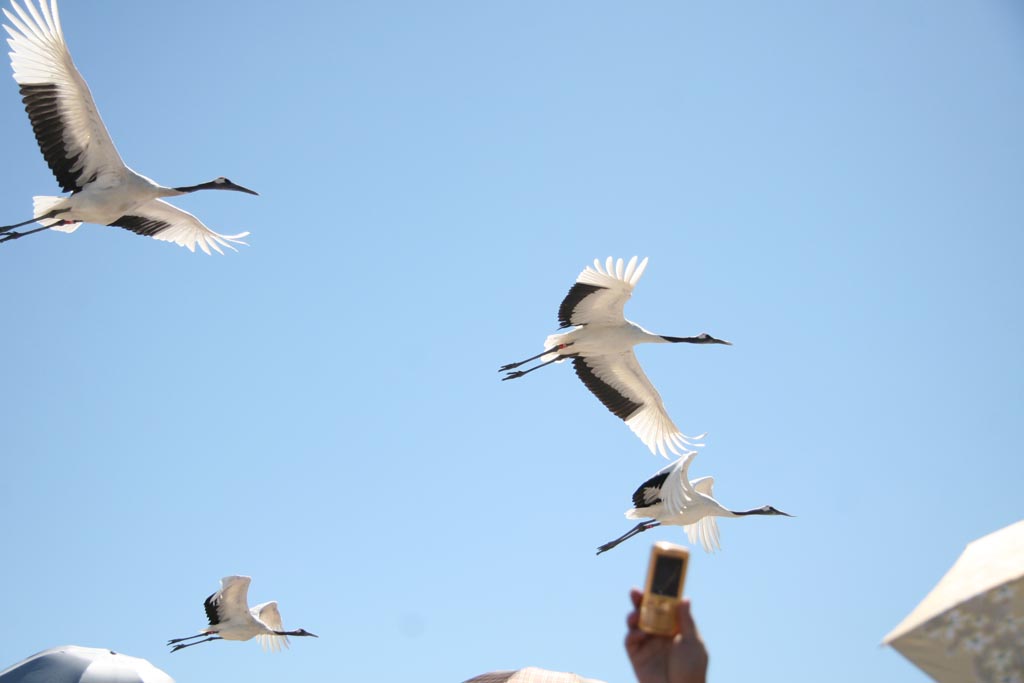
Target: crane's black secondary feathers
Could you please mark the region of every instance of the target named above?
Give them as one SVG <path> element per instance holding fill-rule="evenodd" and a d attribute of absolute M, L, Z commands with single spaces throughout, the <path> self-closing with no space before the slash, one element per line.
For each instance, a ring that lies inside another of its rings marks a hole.
<path fill-rule="evenodd" d="M 138 235 L 152 237 L 161 232 L 171 227 L 171 224 L 167 222 L 130 215 L 120 216 L 116 221 L 109 224 L 111 226 L 124 228 Z"/>
<path fill-rule="evenodd" d="M 214 626 L 219 623 L 220 620 L 217 611 L 217 603 L 213 600 L 218 593 L 213 593 L 204 602 L 204 606 L 210 626 Z"/>
<path fill-rule="evenodd" d="M 72 169 L 79 168 L 80 154 L 69 158 L 63 137 L 65 123 L 62 119 L 59 104 L 60 94 L 59 87 L 54 84 L 26 84 L 20 86 L 20 92 L 41 152 L 59 184 L 65 192 L 77 192 L 91 179 L 83 181 L 79 178 L 79 173 Z"/>
<path fill-rule="evenodd" d="M 585 385 L 612 413 L 624 420 L 628 420 L 634 413 L 642 408 L 642 404 L 634 402 L 598 377 L 594 371 L 587 363 L 587 357 L 574 357 L 573 362 L 576 373 Z"/>
<path fill-rule="evenodd" d="M 608 288 L 596 285 L 581 283 L 575 283 L 571 288 L 559 307 L 558 317 L 559 323 L 562 328 L 571 327 L 580 323 L 573 322 L 573 316 L 574 310 L 579 303 L 588 296 L 597 291 Z"/>
<path fill-rule="evenodd" d="M 661 502 L 660 492 L 671 471 L 666 471 L 658 474 L 642 484 L 633 494 L 632 499 L 634 508 L 641 508 L 648 507 Z"/>

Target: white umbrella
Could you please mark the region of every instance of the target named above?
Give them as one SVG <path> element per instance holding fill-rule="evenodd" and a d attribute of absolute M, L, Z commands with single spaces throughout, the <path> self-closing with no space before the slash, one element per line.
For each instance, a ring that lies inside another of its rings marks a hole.
<path fill-rule="evenodd" d="M 1024 683 L 1024 520 L 970 543 L 953 566 L 925 598 L 884 640 L 935 680 L 942 683 L 971 682 Z"/>
<path fill-rule="evenodd" d="M 84 647 L 69 645 L 42 651 L 0 672 L 0 683 L 175 683 L 172 678 L 146 660 L 117 653 L 108 649 Z"/>
<path fill-rule="evenodd" d="M 469 679 L 463 683 L 604 683 L 595 679 L 584 678 L 574 673 L 557 672 L 533 667 L 527 667 L 523 669 L 498 671 L 482 674 Z"/>

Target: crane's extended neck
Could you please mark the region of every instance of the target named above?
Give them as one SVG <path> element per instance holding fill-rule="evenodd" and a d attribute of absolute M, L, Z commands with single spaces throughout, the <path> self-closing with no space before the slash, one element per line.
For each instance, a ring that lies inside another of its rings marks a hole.
<path fill-rule="evenodd" d="M 319 637 L 303 629 L 299 629 L 292 631 L 274 631 L 274 634 L 280 636 L 298 636 Z"/>
<path fill-rule="evenodd" d="M 220 177 L 208 182 L 190 186 L 183 186 L 170 188 L 178 194 L 184 194 L 202 190 L 229 190 L 242 192 L 258 196 L 257 192 L 236 184 L 224 177 Z"/>
<path fill-rule="evenodd" d="M 708 344 L 716 344 L 733 345 L 728 341 L 717 339 L 705 333 L 692 337 L 678 337 L 658 335 L 664 342 L 679 343 Z"/>
<path fill-rule="evenodd" d="M 766 505 L 759 508 L 743 511 L 737 511 L 729 510 L 730 513 L 735 516 L 760 515 L 779 515 L 792 517 L 793 515 L 780 511 L 769 505 Z"/>

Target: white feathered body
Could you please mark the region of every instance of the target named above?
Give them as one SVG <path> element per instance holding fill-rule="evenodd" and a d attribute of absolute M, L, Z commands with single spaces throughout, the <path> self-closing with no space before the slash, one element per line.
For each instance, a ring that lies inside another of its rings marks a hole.
<path fill-rule="evenodd" d="M 631 352 L 634 346 L 641 343 L 666 343 L 663 338 L 648 331 L 628 320 L 611 324 L 593 323 L 577 327 L 567 332 L 552 334 L 545 339 L 544 348 L 553 348 L 562 344 L 571 344 L 559 353 L 554 352 L 541 357 L 541 361 L 552 360 L 558 356 L 578 355 L 588 357 Z M 557 362 L 564 362 L 564 357 Z"/>
<path fill-rule="evenodd" d="M 74 64 L 63 35 L 56 0 L 26 0 L 24 8 L 15 1 L 3 13 L 9 23 L 3 26 L 9 35 L 10 55 L 14 78 L 19 85 L 41 151 L 62 188 L 72 196 L 35 196 L 33 203 L 33 216 L 38 219 L 56 210 L 63 213 L 38 221 L 42 226 L 63 232 L 74 232 L 82 222 L 120 227 L 194 250 L 197 245 L 206 253 L 226 247 L 233 250 L 248 233 L 222 235 L 211 230 L 192 214 L 164 202 L 159 198 L 181 195 L 181 191 L 160 185 L 135 172 L 124 164 L 101 118 L 88 86 Z"/>
<path fill-rule="evenodd" d="M 659 489 L 641 487 L 634 495 L 642 496 L 651 501 L 649 505 L 638 505 L 626 511 L 625 516 L 630 519 L 657 519 L 661 524 L 683 526 L 691 543 L 700 541 L 705 551 L 710 552 L 721 548 L 716 517 L 736 517 L 735 513 L 724 507 L 713 498 L 713 477 L 707 476 L 688 481 L 688 468 L 697 452 L 690 452 L 661 470 L 655 476 L 668 473 Z"/>
<path fill-rule="evenodd" d="M 635 433 L 652 452 L 668 458 L 668 453 L 678 454 L 696 446 L 703 435 L 691 436 L 682 433 L 669 417 L 660 395 L 647 377 L 636 358 L 633 347 L 642 343 L 666 343 L 670 341 L 624 318 L 623 309 L 647 264 L 647 258 L 640 261 L 635 256 L 627 262 L 610 258 L 603 264 L 596 261 L 581 272 L 559 309 L 559 323 L 569 330 L 547 336 L 544 349 L 554 349 L 539 358 L 543 362 L 573 358 L 576 373 L 594 394 Z"/>
<path fill-rule="evenodd" d="M 252 578 L 246 576 L 229 576 L 222 579 L 222 589 L 207 599 L 207 611 L 209 616 L 211 609 L 216 616 L 215 622 L 200 631 L 204 633 L 216 634 L 226 640 L 244 641 L 257 637 L 263 649 L 275 651 L 289 646 L 287 637 L 273 632 L 283 630 L 282 619 L 276 601 L 269 601 L 249 608 L 247 604 L 247 593 Z"/>
<path fill-rule="evenodd" d="M 728 517 L 735 516 L 717 502 L 695 490 L 687 493 L 687 500 L 684 508 L 670 511 L 666 510 L 663 501 L 647 507 L 630 509 L 624 515 L 630 519 L 643 519 L 654 518 L 668 525 L 687 526 L 698 522 L 708 516 L 717 516 Z M 704 477 L 690 481 L 690 487 L 696 489 L 697 485 L 705 484 L 709 489 L 713 481 L 712 477 Z"/>
<path fill-rule="evenodd" d="M 124 166 L 124 173 L 110 173 L 102 175 L 79 191 L 68 197 L 35 196 L 33 206 L 34 216 L 40 217 L 54 210 L 62 211 L 60 215 L 51 219 L 38 221 L 42 224 L 63 232 L 73 232 L 82 223 L 107 225 L 126 215 L 131 214 L 154 199 L 182 194 L 175 190 L 162 186 Z M 66 221 L 72 224 L 58 224 Z"/>

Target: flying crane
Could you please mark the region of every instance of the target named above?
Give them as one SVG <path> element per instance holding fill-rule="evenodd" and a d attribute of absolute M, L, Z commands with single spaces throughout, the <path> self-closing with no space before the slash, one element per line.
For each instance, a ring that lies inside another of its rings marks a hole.
<path fill-rule="evenodd" d="M 633 508 L 624 513 L 627 518 L 644 520 L 622 536 L 598 547 L 598 555 L 642 532 L 663 524 L 683 526 L 691 543 L 696 543 L 698 538 L 706 552 L 713 552 L 715 548 L 721 549 L 716 517 L 735 517 L 755 515 L 775 515 L 792 516 L 769 505 L 745 511 L 735 511 L 724 507 L 712 497 L 713 478 L 709 476 L 688 480 L 688 467 L 697 453 L 691 451 L 663 469 L 641 485 L 633 494 Z"/>
<path fill-rule="evenodd" d="M 212 231 L 193 215 L 159 199 L 204 190 L 230 190 L 258 194 L 223 177 L 205 183 L 176 187 L 164 187 L 124 165 L 103 123 L 87 85 L 72 60 L 63 35 L 56 0 L 44 1 L 26 0 L 26 9 L 12 1 L 13 13 L 4 8 L 4 14 L 13 26 L 3 25 L 9 37 L 11 64 L 37 141 L 47 163 L 67 197 L 34 196 L 33 219 L 0 228 L 0 243 L 48 229 L 69 233 L 75 231 L 83 222 L 124 228 L 134 233 L 183 246 L 194 252 L 197 245 L 206 253 L 226 247 L 233 250 L 249 232 L 226 236 Z M 14 230 L 37 221 L 42 227 L 18 233 Z"/>
<path fill-rule="evenodd" d="M 586 266 L 560 305 L 558 318 L 561 328 L 575 327 L 571 331 L 548 336 L 541 353 L 519 362 L 504 365 L 498 371 L 508 372 L 502 381 L 518 378 L 552 363 L 572 359 L 575 371 L 583 383 L 612 413 L 621 418 L 652 452 L 667 457 L 666 450 L 678 455 L 704 436 L 687 436 L 676 427 L 666 411 L 660 396 L 639 365 L 633 350 L 637 343 L 732 344 L 704 333 L 693 337 L 675 337 L 654 334 L 624 318 L 623 309 L 648 262 L 646 257 L 638 264 L 635 256 L 625 265 L 621 258 L 615 261 L 609 256 L 604 266 L 595 259 L 593 268 Z M 538 358 L 539 364 L 526 370 L 513 370 Z"/>
<path fill-rule="evenodd" d="M 302 629 L 285 632 L 276 601 L 270 601 L 248 608 L 247 593 L 252 578 L 247 576 L 229 576 L 221 579 L 221 589 L 207 598 L 203 604 L 210 624 L 194 636 L 169 640 L 167 644 L 173 646 L 171 652 L 205 642 L 221 639 L 242 641 L 257 637 L 264 650 L 278 651 L 283 646 L 288 647 L 288 636 L 298 636 L 319 637 Z M 206 636 L 207 638 L 190 643 L 184 642 Z"/>

